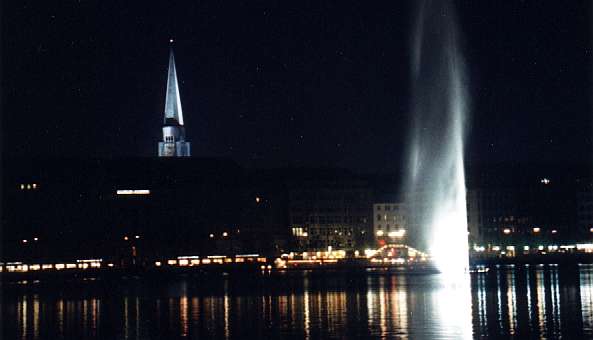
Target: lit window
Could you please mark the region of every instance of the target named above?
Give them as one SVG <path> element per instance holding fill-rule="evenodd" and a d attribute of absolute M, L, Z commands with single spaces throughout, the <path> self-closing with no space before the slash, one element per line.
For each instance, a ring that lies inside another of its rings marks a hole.
<path fill-rule="evenodd" d="M 511 229 L 507 228 L 506 227 L 503 231 L 504 234 L 510 234 L 511 233 Z"/>
<path fill-rule="evenodd" d="M 535 227 L 532 229 L 534 233 L 538 233 L 542 230 L 538 227 Z"/>
<path fill-rule="evenodd" d="M 36 189 L 37 188 L 37 184 L 35 183 L 33 183 L 32 186 L 33 189 Z"/>

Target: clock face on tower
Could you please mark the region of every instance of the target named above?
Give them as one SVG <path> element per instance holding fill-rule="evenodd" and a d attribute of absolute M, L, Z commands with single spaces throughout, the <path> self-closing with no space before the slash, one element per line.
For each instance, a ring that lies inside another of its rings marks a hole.
<path fill-rule="evenodd" d="M 164 143 L 163 154 L 163 156 L 175 156 L 175 143 Z"/>

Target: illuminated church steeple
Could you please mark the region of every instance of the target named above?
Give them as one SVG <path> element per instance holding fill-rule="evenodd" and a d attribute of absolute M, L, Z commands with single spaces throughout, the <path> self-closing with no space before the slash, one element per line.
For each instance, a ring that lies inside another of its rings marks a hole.
<path fill-rule="evenodd" d="M 185 141 L 185 131 L 181 104 L 174 57 L 172 47 L 170 51 L 167 84 L 165 106 L 163 132 L 163 141 L 159 142 L 158 147 L 158 157 L 187 157 L 191 155 L 190 148 L 190 143 Z"/>

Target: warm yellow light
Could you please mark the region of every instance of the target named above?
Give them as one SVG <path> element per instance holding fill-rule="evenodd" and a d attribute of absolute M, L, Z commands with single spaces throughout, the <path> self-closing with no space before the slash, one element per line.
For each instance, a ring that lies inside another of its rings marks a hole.
<path fill-rule="evenodd" d="M 510 234 L 511 233 L 511 229 L 507 228 L 506 227 L 503 231 L 504 234 Z"/>
<path fill-rule="evenodd" d="M 222 233 L 223 238 L 224 237 L 227 237 L 228 235 L 228 234 L 226 231 Z"/>
<path fill-rule="evenodd" d="M 159 261 L 156 261 L 155 264 L 155 266 L 159 267 L 163 264 Z"/>
<path fill-rule="evenodd" d="M 128 236 L 124 236 L 124 238 L 123 239 L 127 241 L 129 239 Z"/>
<path fill-rule="evenodd" d="M 202 262 L 202 264 L 210 264 L 211 262 L 211 260 L 209 259 L 203 259 Z"/>
<path fill-rule="evenodd" d="M 591 233 L 593 233 L 593 227 L 591 227 L 590 230 Z"/>
<path fill-rule="evenodd" d="M 69 263 L 71 264 L 66 264 L 66 268 L 69 269 L 71 269 L 76 268 L 76 264 L 75 264 Z"/>
<path fill-rule="evenodd" d="M 56 264 L 55 267 L 57 270 L 60 270 L 65 268 L 65 265 L 63 264 Z"/>
<path fill-rule="evenodd" d="M 36 189 L 37 188 L 37 184 L 35 183 L 32 184 L 33 189 Z"/>
<path fill-rule="evenodd" d="M 406 231 L 403 229 L 399 229 L 401 230 L 393 231 L 389 232 L 388 235 L 390 237 L 395 238 L 399 238 L 404 236 Z"/>
<path fill-rule="evenodd" d="M 256 203 L 260 203 L 261 200 L 260 197 L 256 197 L 255 199 Z"/>
<path fill-rule="evenodd" d="M 177 263 L 177 261 L 175 260 L 168 260 L 167 263 L 169 265 L 176 265 Z"/>
<path fill-rule="evenodd" d="M 534 233 L 538 233 L 542 230 L 538 227 L 535 227 L 532 229 Z"/>
<path fill-rule="evenodd" d="M 376 235 L 380 237 L 384 235 L 384 234 L 383 230 L 378 230 L 376 233 Z"/>
<path fill-rule="evenodd" d="M 179 265 L 182 266 L 187 266 L 189 263 L 189 261 L 185 259 L 183 260 L 179 260 Z"/>

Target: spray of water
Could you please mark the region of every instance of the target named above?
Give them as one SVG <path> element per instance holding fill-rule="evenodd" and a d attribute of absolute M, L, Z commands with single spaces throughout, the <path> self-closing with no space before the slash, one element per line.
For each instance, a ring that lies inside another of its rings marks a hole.
<path fill-rule="evenodd" d="M 445 0 L 427 0 L 420 3 L 412 44 L 412 125 L 409 150 L 409 165 L 406 183 L 412 241 L 418 246 L 428 250 L 442 273 L 462 273 L 468 268 L 468 242 L 465 179 L 463 155 L 464 151 L 464 129 L 468 105 L 464 64 L 460 51 L 456 21 L 452 4 Z"/>

